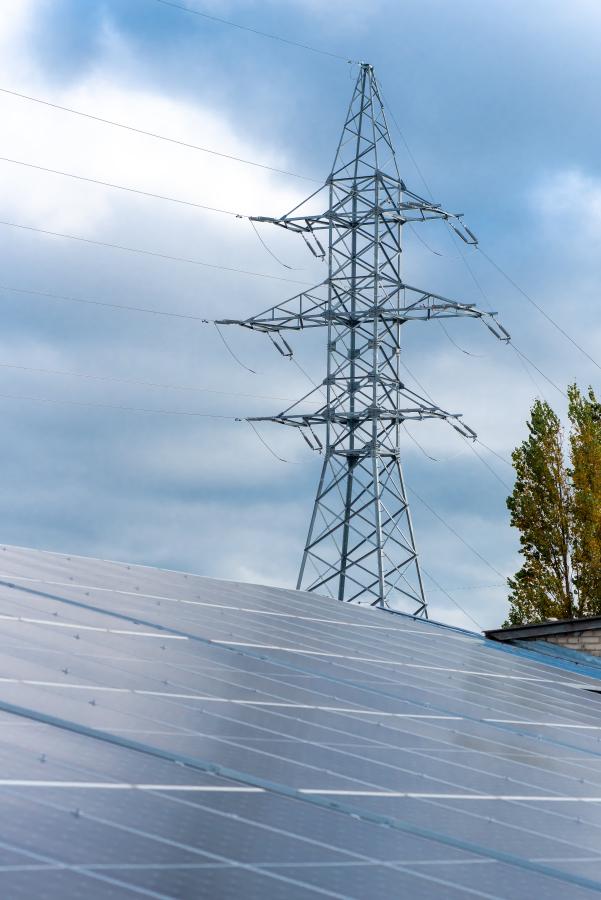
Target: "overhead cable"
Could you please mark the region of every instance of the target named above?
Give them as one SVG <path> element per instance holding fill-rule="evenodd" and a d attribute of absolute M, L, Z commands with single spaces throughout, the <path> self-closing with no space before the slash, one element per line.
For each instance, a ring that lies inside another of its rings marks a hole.
<path fill-rule="evenodd" d="M 477 443 L 511 468 L 513 468 L 509 462 L 488 446 L 477 437 L 472 441 L 464 437 L 465 441 L 475 454 L 480 461 L 494 476 L 496 480 L 501 482 L 503 486 L 510 490 L 510 488 L 504 481 L 475 450 L 472 444 Z M 415 382 L 421 390 L 425 397 L 435 404 L 434 400 L 425 388 L 401 359 L 401 364 L 410 376 Z M 425 455 L 429 456 L 421 446 L 420 448 Z M 428 458 L 434 459 L 432 456 Z"/>
<path fill-rule="evenodd" d="M 218 270 L 258 277 L 306 286 L 310 286 L 310 283 L 280 276 L 229 267 L 191 258 L 173 256 L 162 252 L 139 248 L 135 248 L 103 241 L 95 240 L 83 237 L 34 227 L 7 221 L 0 221 L 0 225 L 16 228 L 22 230 L 71 240 L 79 242 L 143 255 L 176 262 L 196 265 Z"/>
<path fill-rule="evenodd" d="M 462 435 L 460 435 L 471 450 L 477 457 L 480 461 L 500 484 L 508 491 L 511 492 L 512 488 L 477 451 L 474 445 L 475 442 L 469 440 Z"/>
<path fill-rule="evenodd" d="M 251 368 L 241 361 L 231 348 L 218 325 L 217 322 L 212 322 L 223 344 L 229 353 L 232 357 L 241 367 L 247 371 L 252 374 L 258 374 L 255 370 Z M 210 320 L 205 320 L 208 325 Z"/>
<path fill-rule="evenodd" d="M 486 584 L 478 584 L 463 586 L 459 586 L 446 589 L 450 592 L 452 592 L 482 590 L 494 589 L 504 587 L 506 587 L 506 583 L 490 583 Z M 434 588 L 429 591 L 429 593 L 433 593 L 440 589 Z"/>
<path fill-rule="evenodd" d="M 180 319 L 196 321 L 203 323 L 207 321 L 203 316 L 176 312 L 145 307 L 141 307 L 70 296 L 43 291 L 27 289 L 0 284 L 0 289 L 7 292 L 33 296 L 45 299 L 103 307 L 113 310 L 128 312 L 133 312 Z"/>
<path fill-rule="evenodd" d="M 594 358 L 567 332 L 563 328 L 559 323 L 548 314 L 542 306 L 541 306 L 514 281 L 486 252 L 479 248 L 480 252 L 488 261 L 514 288 L 519 293 L 560 333 L 590 361 L 601 371 L 601 364 Z"/>
<path fill-rule="evenodd" d="M 458 602 L 435 578 L 432 574 L 425 569 L 422 564 L 422 571 L 432 582 L 436 586 L 437 590 L 441 592 L 477 627 L 479 631 L 484 631 L 483 626 L 462 606 Z"/>
<path fill-rule="evenodd" d="M 514 351 L 522 361 L 526 361 L 556 390 L 565 397 L 568 395 L 548 376 L 522 351 L 517 347 L 512 339 L 506 342 L 508 346 L 511 346 Z M 488 302 L 488 296 L 474 272 L 460 246 L 458 247 L 463 262 L 473 281 L 485 301 Z M 480 252 L 498 269 L 488 255 L 480 249 Z M 457 243 L 455 237 L 451 231 L 450 233 L 451 238 L 456 245 Z M 532 301 L 533 304 L 548 318 L 544 312 Z M 524 292 L 514 283 L 514 285 L 522 294 Z M 566 337 L 571 339 L 566 333 Z M 556 325 L 559 329 L 561 331 L 560 327 Z M 526 372 L 531 377 L 530 373 Z"/>
<path fill-rule="evenodd" d="M 229 20 L 168 0 L 154 0 L 165 6 L 212 21 L 222 24 L 263 37 L 315 53 L 327 56 L 348 63 L 355 62 L 345 56 L 272 33 L 267 32 Z"/>
<path fill-rule="evenodd" d="M 292 464 L 298 464 L 284 458 L 278 455 L 263 437 L 255 426 L 253 422 L 248 419 L 245 419 L 259 440 L 262 444 L 274 458 L 283 463 Z"/>
<path fill-rule="evenodd" d="M 402 425 L 405 432 L 410 439 L 419 449 L 424 456 L 428 459 L 434 462 L 438 462 L 439 460 L 428 453 L 421 444 L 410 432 L 407 427 L 405 422 L 403 422 Z"/>
<path fill-rule="evenodd" d="M 448 331 L 441 320 L 439 318 L 438 323 L 449 341 L 455 348 L 465 355 L 474 358 L 484 358 L 484 354 L 477 354 L 470 351 L 466 350 L 459 345 L 453 338 Z"/>
<path fill-rule="evenodd" d="M 475 548 L 468 542 L 435 510 L 412 488 L 409 488 L 410 491 L 422 505 L 426 507 L 430 512 L 433 515 L 465 546 L 491 570 L 502 578 L 506 576 L 501 572 L 492 564 Z"/>
<path fill-rule="evenodd" d="M 122 191 L 191 207 L 223 214 L 237 218 L 248 218 L 244 214 L 195 202 L 142 190 L 72 173 L 62 171 L 23 161 L 4 157 L 0 157 L 0 161 L 24 167 L 51 174 Z"/>
<path fill-rule="evenodd" d="M 530 364 L 551 386 L 565 398 L 567 399 L 567 393 L 550 378 L 528 357 L 517 347 L 513 341 L 509 341 L 508 344 L 514 351 L 517 355 Z"/>
<path fill-rule="evenodd" d="M 104 118 L 97 115 L 68 107 L 40 98 L 6 88 L 0 87 L 0 92 L 14 97 L 42 105 L 101 123 L 183 147 L 269 171 L 275 173 L 313 182 L 319 183 L 319 179 L 313 178 L 300 174 L 229 154 L 157 133 L 148 131 L 128 124 Z"/>
<path fill-rule="evenodd" d="M 481 245 L 477 243 L 476 248 L 488 261 L 530 304 L 592 363 L 601 371 L 601 364 L 595 359 L 526 292 L 488 254 L 482 249 Z M 412 153 L 405 137 L 392 112 L 388 112 L 403 142 L 409 156 L 431 199 L 434 197 L 428 183 L 420 167 Z M 486 294 L 464 254 L 461 247 L 457 247 L 462 259 L 470 275 L 483 297 L 487 299 Z M 516 352 L 528 362 L 559 392 L 565 397 L 566 393 L 549 378 L 510 341 L 510 344 Z M 449 230 L 450 237 L 455 241 L 453 233 Z"/>
<path fill-rule="evenodd" d="M 269 255 L 282 266 L 288 270 L 293 271 L 297 271 L 298 269 L 282 261 L 271 249 L 263 239 L 252 218 L 247 217 L 250 224 L 254 232 L 260 243 Z"/>
<path fill-rule="evenodd" d="M 500 461 L 513 470 L 513 466 L 512 463 L 498 453 L 492 448 L 484 443 L 481 439 L 477 438 L 475 442 L 480 444 L 480 445 L 494 456 Z"/>
<path fill-rule="evenodd" d="M 265 400 L 291 401 L 291 398 L 267 395 L 258 395 L 250 393 L 226 391 L 208 388 L 165 383 L 158 383 L 135 379 L 121 378 L 115 376 L 94 374 L 64 370 L 36 367 L 0 362 L 0 368 L 37 374 L 68 377 L 94 381 L 104 382 L 166 390 L 220 395 Z"/>
<path fill-rule="evenodd" d="M 64 405 L 72 405 L 82 407 L 96 408 L 121 411 L 125 412 L 144 413 L 171 416 L 180 416 L 194 418 L 204 418 L 235 421 L 240 421 L 240 418 L 232 415 L 217 414 L 200 412 L 138 407 L 82 401 L 54 398 L 38 397 L 0 393 L 0 399 Z"/>

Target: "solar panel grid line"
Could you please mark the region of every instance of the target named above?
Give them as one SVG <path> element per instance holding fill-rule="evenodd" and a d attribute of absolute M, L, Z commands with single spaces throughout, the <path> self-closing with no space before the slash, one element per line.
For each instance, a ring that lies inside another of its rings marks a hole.
<path fill-rule="evenodd" d="M 449 634 L 449 639 L 454 639 L 465 640 L 466 631 L 461 629 L 446 628 L 444 632 Z M 146 595 L 153 599 L 160 599 L 169 600 L 175 602 L 182 602 L 177 598 L 153 595 Z M 289 607 L 294 605 L 294 600 L 290 600 L 288 596 L 291 592 L 282 591 L 286 596 L 286 605 Z M 80 587 L 86 587 L 102 591 L 111 591 L 111 588 L 97 587 L 86 585 L 80 585 Z M 135 595 L 135 592 L 129 591 L 120 591 L 116 588 L 114 593 L 121 593 Z M 224 592 L 227 592 L 228 582 L 222 582 L 219 586 L 223 588 Z M 406 630 L 413 632 L 421 633 L 414 627 Z M 350 623 L 357 627 L 361 627 L 360 623 Z M 304 610 L 304 605 L 300 604 L 297 608 Z M 240 611 L 252 611 L 249 608 L 245 609 L 240 609 Z M 383 626 L 368 626 L 366 627 L 373 627 L 380 628 Z M 369 614 L 369 611 L 364 609 L 363 612 Z M 407 617 L 407 620 L 411 621 L 412 617 Z M 281 614 L 284 615 L 290 614 L 282 612 Z M 234 585 L 234 587 L 239 587 L 239 585 Z M 62 585 L 65 583 L 57 583 Z M 469 637 L 473 637 L 472 633 Z"/>
<path fill-rule="evenodd" d="M 573 878 L 568 877 L 567 880 L 575 883 L 591 886 L 595 883 L 589 881 L 585 879 L 581 879 Z M 517 864 L 528 869 L 531 867 L 522 860 L 514 860 L 514 864 Z M 549 873 L 551 877 L 558 877 L 558 873 L 551 869 L 549 869 Z M 398 823 L 396 827 L 401 827 Z M 496 856 L 500 856 L 497 853 Z"/>
<path fill-rule="evenodd" d="M 426 753 L 426 755 L 427 755 L 427 754 Z"/>
<path fill-rule="evenodd" d="M 317 789 L 308 789 L 302 788 L 301 791 L 306 792 L 312 791 L 314 793 L 336 793 L 336 791 L 330 790 L 326 790 L 322 791 Z M 397 792 L 391 795 L 394 796 L 419 796 L 415 793 L 401 792 Z M 521 782 L 517 779 L 513 779 L 516 784 L 521 784 L 526 787 L 530 787 L 529 782 Z M 354 793 L 360 795 L 361 791 L 343 791 L 339 792 L 346 795 L 346 793 L 350 794 Z M 555 799 L 559 800 L 570 799 L 562 797 L 558 791 Z M 540 795 L 532 794 L 530 799 L 535 800 L 540 799 Z M 398 771 L 410 771 L 401 769 L 399 766 L 390 766 Z M 587 802 L 598 802 L 593 798 L 588 798 Z M 479 795 L 473 795 L 473 799 L 480 799 Z M 519 799 L 508 796 L 509 797 L 504 797 L 504 799 Z M 503 799 L 500 795 L 495 795 L 495 798 Z M 418 795 L 426 798 L 429 794 Z M 414 771 L 410 774 L 419 774 Z M 480 771 L 484 774 L 484 769 Z M 447 796 L 441 794 L 440 797 Z M 358 756 L 357 754 L 353 754 L 351 755 Z M 459 795 L 463 797 L 467 795 Z"/>
<path fill-rule="evenodd" d="M 82 767 L 78 766 L 77 769 L 78 767 L 78 769 Z"/>
<path fill-rule="evenodd" d="M 82 626 L 82 630 L 85 630 L 85 627 Z M 117 630 L 116 631 L 115 629 L 116 633 L 118 633 Z M 423 667 L 426 668 L 428 667 Z"/>
<path fill-rule="evenodd" d="M 3 573 L 0 578 L 11 578 L 17 581 L 24 581 L 42 583 L 48 585 L 64 587 L 76 587 L 87 590 L 93 590 L 97 592 L 108 592 L 120 595 L 144 597 L 151 599 L 199 606 L 206 608 L 228 609 L 238 612 L 248 612 L 263 615 L 270 615 L 288 618 L 295 618 L 325 623 L 345 625 L 358 628 L 362 627 L 375 630 L 390 631 L 396 633 L 400 633 L 403 629 L 390 626 L 332 620 L 296 615 L 292 613 L 254 609 L 250 607 L 228 606 L 224 604 L 213 604 L 162 595 L 153 595 L 132 591 L 126 591 L 94 585 L 75 584 L 71 582 L 54 582 L 46 580 L 29 578 L 25 576 L 16 576 Z M 415 628 L 404 629 L 409 633 L 426 637 L 436 637 L 439 635 L 420 632 Z M 455 637 L 465 641 L 464 637 L 452 635 L 451 639 Z"/>
<path fill-rule="evenodd" d="M 323 672 L 320 674 L 316 671 L 311 660 L 310 671 L 306 671 L 302 672 L 296 671 L 296 667 L 294 667 L 295 671 L 290 670 L 289 664 L 283 665 L 280 660 L 276 661 L 272 659 L 268 660 L 252 660 L 257 663 L 250 668 L 255 673 L 259 672 L 262 673 L 256 677 L 265 678 L 265 672 L 270 671 L 274 677 L 275 676 L 274 680 L 277 680 L 277 673 L 281 673 L 284 668 L 289 681 L 301 676 L 302 678 L 309 677 L 311 678 L 310 684 L 317 685 L 323 689 L 323 684 L 335 685 L 337 686 L 333 689 L 337 691 L 339 682 L 345 682 L 343 693 L 354 688 L 361 690 L 362 701 L 366 699 L 367 693 L 364 685 L 359 684 L 360 679 L 365 677 L 365 671 L 366 667 L 363 664 L 351 672 L 351 677 L 347 679 L 332 678 L 331 673 L 329 676 Z M 265 728 L 264 732 L 267 736 L 273 733 L 273 727 L 272 727 L 274 720 L 279 721 L 282 719 L 282 728 L 285 724 L 284 719 L 286 718 L 279 710 L 274 717 L 274 710 L 272 709 L 268 711 L 262 708 L 259 712 L 259 719 L 256 720 L 257 710 L 253 704 L 247 704 L 247 706 L 252 708 L 252 722 L 253 728 L 257 724 L 269 722 L 269 727 L 265 727 L 265 724 L 261 724 L 261 728 Z M 316 635 L 311 631 L 315 627 L 312 625 L 310 626 L 305 622 L 300 621 L 299 626 L 303 638 L 303 642 L 311 642 L 316 640 Z M 310 713 L 317 712 L 320 716 L 323 714 L 330 718 L 330 726 L 332 716 L 336 717 L 338 726 L 340 724 L 339 720 L 341 716 L 351 721 L 356 720 L 356 715 L 343 713 L 341 714 L 331 710 L 324 710 L 320 711 L 314 710 Z M 190 652 L 183 653 L 178 651 L 177 653 L 168 655 L 175 660 L 180 661 L 184 660 L 186 665 L 194 656 L 198 648 L 198 652 L 200 652 L 200 645 L 197 644 Z M 228 721 L 232 720 L 231 727 L 238 728 L 242 723 L 247 730 L 249 723 L 248 721 L 241 723 L 237 710 L 241 708 L 243 704 L 236 704 L 235 709 L 236 715 L 228 717 Z M 537 682 L 538 688 L 546 697 L 550 693 L 551 697 L 558 693 L 556 689 L 553 685 L 546 684 L 543 689 L 540 682 Z M 204 667 L 206 672 L 206 666 L 209 665 L 209 660 L 211 660 L 211 664 L 217 658 L 211 649 L 207 650 L 206 662 L 196 669 L 197 672 L 202 672 Z M 439 673 L 434 675 L 428 674 L 429 688 L 430 690 L 434 690 L 437 686 L 440 687 L 440 682 L 436 680 L 441 677 Z M 399 702 L 406 702 L 405 698 L 399 698 L 398 691 L 392 691 L 391 689 L 387 702 L 392 704 Z M 416 675 L 419 674 L 421 681 L 422 672 L 413 672 L 409 684 L 411 688 L 416 682 Z M 343 642 L 343 646 L 349 648 L 353 648 L 353 642 L 349 643 L 348 634 L 345 633 Z M 482 720 L 487 717 L 480 716 L 478 720 L 474 719 L 472 723 L 475 727 L 482 727 Z M 565 696 L 568 690 L 560 685 L 561 690 L 559 692 L 563 702 L 565 702 Z M 399 639 L 404 642 L 411 642 L 411 635 L 407 635 L 403 637 L 399 635 Z M 174 701 L 170 700 L 167 698 L 163 698 L 160 703 L 166 703 L 170 706 L 175 705 Z M 96 640 L 93 634 L 88 636 L 88 641 L 91 647 Z M 433 760 L 437 758 L 428 753 L 427 756 L 423 754 L 421 759 L 426 759 Z M 356 756 L 365 757 L 367 751 L 363 747 L 360 753 L 354 755 Z M 548 748 L 553 747 L 553 751 L 557 756 L 557 749 L 554 743 L 551 746 L 547 741 L 546 745 Z M 242 741 L 243 744 L 248 742 L 249 738 L 248 731 L 244 732 L 245 736 Z M 381 633 L 377 635 L 370 635 L 370 640 L 372 637 L 377 638 L 380 646 L 380 639 L 383 637 Z M 466 671 L 474 671 L 473 666 L 464 666 Z M 312 721 L 308 726 L 307 722 L 304 722 L 304 727 L 314 727 L 314 723 Z M 456 777 L 459 778 L 459 770 L 455 767 L 453 767 Z M 465 694 L 461 689 L 457 696 L 464 698 Z M 515 749 L 516 744 L 508 743 L 508 747 Z M 116 643 L 121 639 L 116 637 L 110 639 Z M 302 662 L 305 668 L 309 665 L 306 659 Z M 538 671 L 553 671 L 544 667 L 543 667 Z M 325 730 L 322 734 L 321 740 L 325 742 Z M 520 735 L 518 737 L 519 741 L 521 741 L 521 746 L 525 746 Z M 246 661 L 245 666 L 250 663 L 249 657 L 245 657 Z M 450 699 L 452 695 L 452 691 L 447 691 L 447 695 Z M 387 771 L 397 771 L 399 767 L 397 766 Z M 278 623 L 278 627 L 277 634 L 281 633 L 280 623 Z M 456 689 L 456 686 L 446 685 L 445 683 L 445 687 Z M 169 719 L 173 721 L 172 713 L 168 713 Z M 518 793 L 514 793 L 507 796 L 520 796 Z M 457 667 L 448 665 L 443 668 L 455 668 Z M 433 671 L 431 667 L 425 672 L 432 673 Z M 330 704 L 311 704 L 316 706 L 321 705 L 325 706 Z M 407 648 L 403 646 L 402 652 L 406 652 Z M 212 712 L 210 718 L 212 719 L 216 718 Z M 220 667 L 219 671 L 223 674 L 224 669 Z M 413 725 L 416 720 L 412 719 L 410 721 Z M 423 648 L 420 648 L 420 653 L 424 653 Z M 267 682 L 263 681 L 262 683 L 264 687 Z M 329 733 L 330 737 L 333 736 L 331 730 Z M 309 713 L 304 713 L 301 715 L 305 715 L 309 716 Z M 437 746 L 441 749 L 438 741 L 436 745 Z M 582 721 L 575 724 L 584 724 Z M 446 749 L 459 749 L 447 747 Z M 566 818 L 565 821 L 568 822 L 570 818 Z M 231 671 L 232 666 L 226 671 Z M 497 796 L 501 796 L 501 793 L 494 795 Z M 573 683 L 581 683 L 574 680 Z M 472 721 L 468 717 L 466 721 Z M 323 723 L 320 722 L 321 727 L 323 728 Z M 510 659 L 508 664 L 513 663 Z M 236 699 L 231 697 L 230 697 L 226 699 Z M 139 598 L 136 603 L 140 603 Z M 314 623 L 316 628 L 318 623 Z M 289 687 L 286 687 L 286 691 L 288 691 Z M 489 691 L 490 687 L 487 687 L 487 691 Z M 527 691 L 524 696 L 528 696 Z M 531 718 L 535 721 L 535 716 Z M 531 741 L 532 737 L 527 739 Z M 191 622 L 191 626 L 195 623 Z M 252 628 L 256 628 L 255 624 Z M 352 640 L 356 643 L 356 639 Z M 532 683 L 530 683 L 530 687 L 532 687 Z M 571 689 L 570 693 L 574 693 Z M 489 718 L 497 718 L 493 716 Z M 406 755 L 403 759 L 407 759 Z M 504 716 L 507 716 L 506 711 Z M 583 749 L 583 754 L 586 752 Z M 480 645 L 482 644 L 478 639 Z M 473 789 L 471 786 L 469 790 Z M 467 766 L 465 771 L 467 772 Z M 188 646 L 186 649 L 189 650 Z"/>
<path fill-rule="evenodd" d="M 439 882 L 440 883 L 445 883 L 443 882 L 442 882 L 438 879 L 435 880 Z M 402 869 L 403 868 L 402 866 L 398 866 L 398 868 Z M 479 896 L 482 894 L 478 893 L 475 895 Z M 484 896 L 488 896 L 486 895 L 481 895 Z"/>
<path fill-rule="evenodd" d="M 164 843 L 239 869 L 256 874 L 261 874 L 257 867 L 247 863 L 243 863 L 212 852 L 171 840 L 143 829 L 124 825 L 123 823 L 100 818 L 89 813 L 79 814 L 94 821 L 109 825 L 117 831 L 136 834 L 157 842 Z M 273 872 L 264 871 L 266 877 L 275 879 L 285 884 L 302 888 L 318 895 L 333 897 L 342 900 L 348 900 L 347 896 L 320 888 L 290 877 Z M 174 900 L 171 896 L 145 890 L 127 882 L 110 879 L 111 882 L 137 893 L 143 893 L 168 900 Z M 48 806 L 69 814 L 72 810 L 62 805 L 38 798 L 33 798 L 33 802 L 41 806 Z M 94 878 L 93 872 L 79 866 L 72 869 Z"/>
<path fill-rule="evenodd" d="M 67 869 L 91 879 L 95 879 L 105 883 L 127 889 L 131 893 L 141 894 L 154 897 L 158 900 L 173 900 L 173 897 L 142 889 L 138 889 L 134 886 L 130 885 L 106 875 L 99 873 L 93 873 L 83 868 L 72 866 L 66 866 L 58 860 L 49 858 L 45 855 L 28 851 L 24 848 L 14 846 L 0 841 L 0 847 L 23 853 L 29 856 L 52 864 L 54 868 Z"/>
<path fill-rule="evenodd" d="M 383 866 L 392 868 L 398 872 L 410 872 L 411 870 L 400 862 L 395 864 L 379 860 L 370 860 L 367 856 L 358 862 L 346 863 L 346 865 L 360 865 Z M 418 875 L 418 877 L 424 877 L 429 881 L 439 884 L 443 884 L 448 887 L 454 887 L 451 883 L 437 878 L 433 878 L 427 875 L 423 876 Z M 494 895 L 484 894 L 478 891 L 468 891 L 469 894 L 477 896 L 487 897 L 491 897 Z M 217 865 L 221 867 L 225 865 L 230 866 L 230 863 L 212 863 L 208 864 L 203 864 L 203 867 L 209 865 L 213 866 Z M 271 867 L 284 867 L 292 865 L 287 863 L 273 864 L 272 862 Z M 255 868 L 269 868 L 271 864 L 257 864 Z M 94 866 L 87 866 L 86 869 L 90 868 L 99 869 L 104 868 L 95 864 Z M 332 865 L 342 865 L 338 862 L 329 864 Z M 129 868 L 127 866 L 123 867 L 114 867 L 117 868 Z M 114 868 L 110 866 L 103 866 L 106 868 Z M 67 867 L 77 869 L 80 867 Z M 257 824 L 249 821 L 249 824 Z M 316 865 L 315 863 L 305 865 Z M 298 864 L 300 869 L 302 864 Z"/>
<path fill-rule="evenodd" d="M 319 766 L 301 760 L 283 756 L 279 754 L 254 747 L 247 747 L 242 740 L 234 740 L 204 732 L 203 737 L 228 746 L 246 750 L 248 755 L 258 754 L 280 762 L 288 763 L 292 768 L 299 767 L 316 772 L 323 771 Z M 329 776 L 346 780 L 349 784 L 354 783 L 371 788 L 385 789 L 385 785 L 362 779 L 358 779 L 351 775 L 334 775 L 330 770 Z M 347 756 L 358 759 L 365 759 L 358 754 L 353 754 L 343 751 L 338 751 Z M 399 767 L 383 762 L 383 766 L 399 771 Z M 299 744 L 312 742 L 296 738 Z M 226 721 L 231 721 L 230 717 L 218 716 Z M 255 725 L 254 727 L 267 731 L 272 730 Z M 160 719 L 154 719 L 157 723 L 167 724 Z M 419 772 L 409 773 L 419 777 Z M 456 786 L 453 782 L 443 782 Z M 271 733 L 278 734 L 272 731 Z"/>
<path fill-rule="evenodd" d="M 526 786 L 528 786 L 528 783 L 526 782 L 518 782 L 516 779 L 516 783 L 521 783 L 525 785 Z"/>
<path fill-rule="evenodd" d="M 244 585 L 245 589 L 251 593 L 261 592 L 261 596 L 265 597 L 265 591 L 270 591 L 273 596 L 273 588 L 265 588 L 261 586 L 251 585 Z M 297 592 L 283 589 L 279 589 L 279 593 L 285 598 L 287 603 L 294 604 Z M 166 573 L 172 575 L 183 575 L 184 579 L 188 577 L 187 573 L 174 572 L 171 570 L 161 569 L 157 570 L 152 570 L 156 577 Z M 226 591 L 230 585 L 239 588 L 241 587 L 240 583 L 223 581 L 212 579 L 202 579 L 204 580 L 217 581 Z M 455 633 L 472 634 L 456 626 L 446 626 L 446 630 L 451 634 Z M 73 559 L 82 560 L 88 563 L 99 562 L 85 557 L 75 557 L 62 554 L 63 557 L 70 561 Z M 121 563 L 109 561 L 112 565 L 124 568 L 131 569 L 131 566 Z M 148 568 L 140 565 L 134 567 L 138 570 L 144 570 Z M 23 550 L 24 548 L 17 547 L 10 550 Z M 338 614 L 343 615 L 345 610 L 341 610 Z M 49 555 L 48 551 L 40 551 L 40 553 L 45 553 Z M 369 613 L 364 607 L 361 611 Z M 61 554 L 53 554 L 56 556 L 61 556 Z M 6 551 L 7 547 L 2 548 Z M 413 617 L 407 617 L 409 620 Z"/>
<path fill-rule="evenodd" d="M 327 639 L 323 635 L 326 634 L 329 642 L 331 640 L 329 630 L 312 628 L 304 622 L 299 622 L 297 629 L 297 633 L 311 636 L 323 642 Z M 199 624 L 195 618 L 184 613 L 178 616 L 178 622 L 189 622 L 194 625 Z M 359 645 L 360 639 L 353 634 L 346 637 L 344 644 L 347 646 L 352 646 L 352 644 Z M 251 627 L 257 630 L 262 626 L 252 624 L 249 620 L 249 622 L 237 626 L 247 632 Z M 233 628 L 236 621 L 235 619 L 231 624 Z M 403 633 L 401 633 L 401 643 L 403 639 Z M 182 601 L 185 602 L 194 603 L 194 601 Z M 421 654 L 421 647 L 417 652 Z"/>
<path fill-rule="evenodd" d="M 385 714 L 384 713 L 384 715 L 385 715 Z"/>

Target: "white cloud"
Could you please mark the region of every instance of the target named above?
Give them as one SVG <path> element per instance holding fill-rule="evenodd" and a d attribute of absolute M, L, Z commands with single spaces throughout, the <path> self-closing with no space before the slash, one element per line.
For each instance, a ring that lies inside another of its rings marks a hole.
<path fill-rule="evenodd" d="M 538 182 L 531 192 L 530 201 L 533 213 L 541 218 L 546 234 L 553 238 L 569 244 L 572 250 L 581 245 L 582 253 L 598 255 L 601 238 L 601 179 L 575 168 L 550 173 Z"/>
<path fill-rule="evenodd" d="M 303 467 L 279 464 L 245 427 L 195 426 L 175 418 L 114 416 L 23 403 L 7 416 L 15 437 L 11 473 L 22 480 L 7 500 L 16 541 L 97 555 L 176 565 L 203 573 L 278 583 L 293 583 L 315 485 L 306 493 Z M 280 360 L 262 336 L 227 333 L 237 351 L 265 374 L 248 377 L 225 355 L 214 334 L 195 326 L 173 327 L 159 320 L 129 319 L 101 312 L 57 308 L 56 317 L 26 303 L 18 312 L 22 333 L 7 332 L 0 349 L 0 360 L 45 367 L 293 397 L 306 391 L 297 372 Z M 293 205 L 304 193 L 304 183 L 289 181 L 261 170 L 147 138 L 4 95 L 0 97 L 4 128 L 3 156 L 234 210 L 276 213 Z M 297 275 L 279 268 L 240 221 L 0 163 L 3 216 L 27 224 L 310 281 L 324 276 L 290 235 L 264 234 L 285 259 L 306 269 Z M 288 169 L 286 151 L 271 134 L 262 141 L 245 133 L 235 119 L 206 102 L 177 99 L 148 84 L 125 39 L 105 27 L 101 56 L 83 74 L 51 88 L 33 53 L 28 30 L 43 2 L 13 2 L 0 33 L 7 55 L 0 57 L 0 83 L 68 106 L 238 156 Z M 140 305 L 183 308 L 202 314 L 256 312 L 298 290 L 292 285 L 227 276 L 42 238 L 6 233 L 16 263 L 4 272 L 20 285 Z M 493 338 L 475 324 L 471 345 L 491 354 L 485 361 L 469 360 L 433 339 L 426 353 L 408 328 L 408 360 L 440 405 L 461 412 L 494 448 L 505 453 L 515 444 L 531 392 L 513 365 L 500 356 Z M 223 399 L 48 378 L 13 375 L 2 380 L 15 393 L 151 407 L 278 411 L 280 402 Z M 482 567 L 465 561 L 449 534 L 433 527 L 425 516 L 416 535 L 425 558 L 440 563 L 450 586 L 491 580 Z M 436 486 L 453 473 L 453 456 L 460 451 L 459 465 L 473 457 L 449 428 L 424 425 L 412 433 L 442 460 L 425 478 Z M 291 430 L 265 427 L 262 433 L 283 457 L 311 464 L 302 442 Z M 489 509 L 484 516 L 461 516 L 457 528 L 479 535 L 498 515 Z M 448 602 L 433 593 L 433 614 L 467 624 Z M 315 0 L 300 0 L 297 5 L 316 18 L 327 14 Z M 408 440 L 405 447 L 412 462 L 422 456 Z M 322 371 L 323 349 L 312 356 L 316 372 Z M 358 4 L 344 4 L 347 22 L 357 13 Z M 479 490 L 477 474 L 465 490 Z M 502 616 L 502 601 L 497 596 L 494 611 Z M 32 442 L 31 454 L 21 447 L 26 438 Z M 241 497 L 245 486 L 258 497 Z"/>

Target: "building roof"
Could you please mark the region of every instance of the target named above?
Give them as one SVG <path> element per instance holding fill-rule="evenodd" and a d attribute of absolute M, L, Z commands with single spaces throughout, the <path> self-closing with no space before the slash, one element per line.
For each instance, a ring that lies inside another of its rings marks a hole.
<path fill-rule="evenodd" d="M 402 615 L 346 605 L 312 594 L 222 581 L 149 568 L 7 547 L 0 549 L 0 795 L 0 885 L 10 900 L 128 897 L 302 898 L 383 896 L 421 898 L 589 898 L 601 893 L 601 718 L 599 668 L 585 668 L 558 647 L 550 654 L 488 641 L 483 636 Z"/>
<path fill-rule="evenodd" d="M 560 619 L 551 619 L 543 622 L 511 626 L 485 631 L 486 637 L 498 641 L 512 641 L 524 639 L 544 638 L 556 634 L 566 634 L 601 629 L 601 616 L 589 616 L 591 617 Z"/>

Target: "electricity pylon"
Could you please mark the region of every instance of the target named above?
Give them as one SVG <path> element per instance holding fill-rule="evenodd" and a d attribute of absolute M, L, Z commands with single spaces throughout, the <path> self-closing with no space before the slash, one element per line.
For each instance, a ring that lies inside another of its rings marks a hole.
<path fill-rule="evenodd" d="M 314 254 L 328 260 L 328 277 L 319 285 L 246 320 L 223 320 L 218 324 L 235 324 L 267 334 L 286 357 L 293 353 L 282 332 L 318 327 L 327 328 L 327 374 L 321 385 L 276 416 L 255 417 L 250 421 L 271 421 L 299 428 L 310 445 L 325 455 L 296 588 L 327 592 L 341 600 L 401 608 L 417 616 L 427 617 L 427 606 L 400 459 L 400 430 L 405 420 L 446 419 L 463 437 L 477 437 L 457 416 L 440 408 L 407 387 L 400 378 L 401 326 L 411 321 L 467 316 L 481 319 L 500 341 L 510 339 L 493 315 L 404 283 L 401 274 L 401 229 L 405 223 L 444 219 L 468 245 L 477 241 L 459 217 L 407 190 L 400 176 L 384 112 L 382 99 L 371 64 L 361 65 L 331 173 L 323 187 L 281 218 L 253 217 L 254 221 L 271 223 L 302 235 Z M 309 212 L 325 189 L 329 195 L 326 211 Z M 315 429 L 325 427 L 325 443 L 321 442 Z"/>

